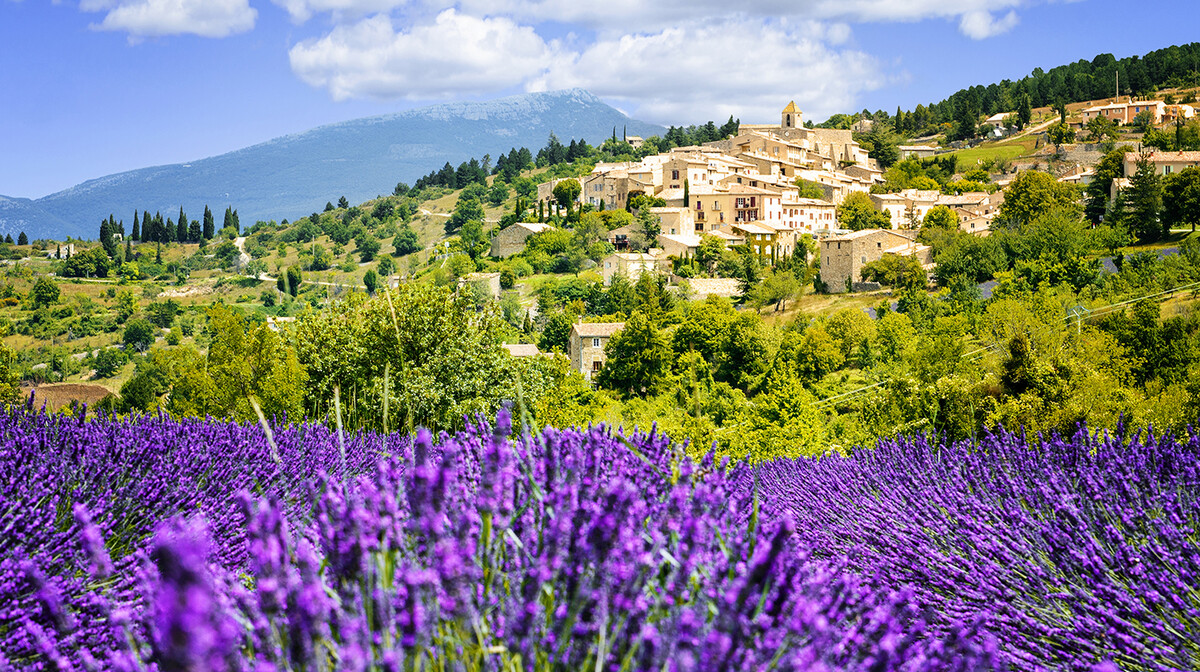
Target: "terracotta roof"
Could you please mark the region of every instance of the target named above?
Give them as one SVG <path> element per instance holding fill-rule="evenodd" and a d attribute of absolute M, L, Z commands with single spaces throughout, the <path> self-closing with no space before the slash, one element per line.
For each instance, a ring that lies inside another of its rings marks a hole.
<path fill-rule="evenodd" d="M 1200 162 L 1200 151 L 1155 151 L 1149 155 L 1150 161 L 1191 161 Z"/>
<path fill-rule="evenodd" d="M 585 337 L 610 337 L 615 333 L 623 329 L 626 323 L 621 322 L 619 323 L 576 323 L 572 325 L 572 333 L 576 338 Z"/>

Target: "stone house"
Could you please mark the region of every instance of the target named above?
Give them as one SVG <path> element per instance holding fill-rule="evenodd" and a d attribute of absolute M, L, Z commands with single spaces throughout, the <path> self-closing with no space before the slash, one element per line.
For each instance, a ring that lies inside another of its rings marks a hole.
<path fill-rule="evenodd" d="M 693 234 L 697 231 L 693 213 L 689 208 L 679 207 L 651 207 L 650 212 L 659 218 L 662 233 L 677 235 Z"/>
<path fill-rule="evenodd" d="M 577 323 L 573 325 L 567 343 L 568 356 L 572 367 L 591 382 L 595 373 L 603 367 L 606 357 L 604 349 L 609 339 L 624 328 L 624 322 L 616 323 Z"/>
<path fill-rule="evenodd" d="M 1119 124 L 1130 124 L 1140 113 L 1149 112 L 1153 125 L 1162 123 L 1166 106 L 1163 101 L 1135 101 L 1131 98 L 1125 102 L 1119 101 L 1111 104 L 1091 107 L 1082 110 L 1082 125 L 1086 126 L 1088 122 L 1097 117 L 1105 117 Z"/>
<path fill-rule="evenodd" d="M 941 196 L 940 192 L 933 190 L 927 190 L 908 189 L 898 193 L 890 194 L 871 194 L 870 197 L 876 208 L 888 214 L 891 220 L 892 229 L 911 228 L 910 224 L 915 220 L 916 226 L 920 225 L 928 211 L 937 205 Z"/>
<path fill-rule="evenodd" d="M 650 273 L 669 272 L 671 267 L 670 261 L 660 248 L 645 253 L 618 252 L 608 256 L 601 263 L 601 272 L 605 285 L 611 285 L 613 278 L 618 274 L 622 274 L 632 282 L 637 282 L 643 273 Z"/>
<path fill-rule="evenodd" d="M 924 267 L 932 266 L 932 250 L 928 246 L 916 244 L 917 230 L 892 230 L 868 229 L 830 238 L 821 241 L 821 258 L 820 278 L 829 293 L 842 293 L 847 291 L 856 283 L 860 282 L 863 267 L 889 253 L 916 257 Z"/>
<path fill-rule="evenodd" d="M 1148 154 L 1147 158 L 1153 166 L 1155 174 L 1162 176 L 1170 175 L 1188 167 L 1200 166 L 1200 151 L 1165 151 L 1157 150 Z M 1136 173 L 1139 156 L 1136 152 L 1125 153 L 1124 164 L 1125 175 L 1131 177 Z"/>
<path fill-rule="evenodd" d="M 772 263 L 780 253 L 778 239 L 780 231 L 768 226 L 761 222 L 740 222 L 734 224 L 730 227 L 733 232 L 743 237 L 747 246 L 765 263 Z"/>
<path fill-rule="evenodd" d="M 686 258 L 693 258 L 701 242 L 700 236 L 694 233 L 679 234 L 669 233 L 662 233 L 657 238 L 658 247 L 669 257 Z"/>
<path fill-rule="evenodd" d="M 491 257 L 505 258 L 519 253 L 524 250 L 527 239 L 534 234 L 554 229 L 552 225 L 537 223 L 517 222 L 501 230 L 492 240 L 490 253 Z"/>

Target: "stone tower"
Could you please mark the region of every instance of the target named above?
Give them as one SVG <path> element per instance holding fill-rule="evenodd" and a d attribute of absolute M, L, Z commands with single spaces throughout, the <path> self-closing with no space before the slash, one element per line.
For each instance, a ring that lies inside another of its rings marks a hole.
<path fill-rule="evenodd" d="M 802 127 L 802 113 L 797 107 L 793 100 L 783 109 L 781 115 L 781 129 L 793 129 Z"/>

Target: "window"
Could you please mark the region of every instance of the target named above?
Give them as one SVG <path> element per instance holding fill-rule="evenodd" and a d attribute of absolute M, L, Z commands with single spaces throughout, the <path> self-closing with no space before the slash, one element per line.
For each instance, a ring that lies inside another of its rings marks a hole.
<path fill-rule="evenodd" d="M 861 257 L 861 263 L 865 264 L 867 261 L 865 255 Z"/>
<path fill-rule="evenodd" d="M 676 180 L 679 179 L 679 171 L 677 170 L 672 170 L 672 179 Z"/>
<path fill-rule="evenodd" d="M 597 348 L 599 348 L 601 344 L 601 339 L 599 338 L 592 338 L 593 342 L 592 347 Z"/>
<path fill-rule="evenodd" d="M 592 365 L 592 372 L 598 372 L 602 366 L 602 362 L 598 360 L 593 360 Z"/>

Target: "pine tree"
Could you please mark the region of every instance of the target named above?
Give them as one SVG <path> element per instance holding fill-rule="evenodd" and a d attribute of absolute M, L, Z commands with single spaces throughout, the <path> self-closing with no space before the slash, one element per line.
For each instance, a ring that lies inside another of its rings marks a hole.
<path fill-rule="evenodd" d="M 7 233 L 5 237 L 4 242 L 7 244 L 14 244 L 14 241 L 11 235 L 11 233 Z"/>
<path fill-rule="evenodd" d="M 17 242 L 18 245 L 28 245 L 28 238 L 25 232 L 21 231 L 18 237 Z"/>
<path fill-rule="evenodd" d="M 202 233 L 203 239 L 207 240 L 211 240 L 215 233 L 215 222 L 210 208 L 206 204 L 203 218 Z"/>
<path fill-rule="evenodd" d="M 1128 230 L 1134 234 L 1140 243 L 1153 242 L 1167 236 L 1169 232 L 1165 223 L 1160 221 L 1162 206 L 1162 186 L 1160 177 L 1155 173 L 1153 165 L 1144 153 L 1137 161 L 1137 170 L 1130 180 L 1130 184 L 1123 194 L 1122 203 Z"/>

